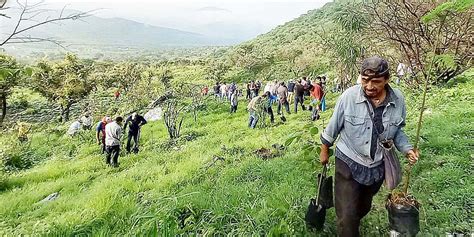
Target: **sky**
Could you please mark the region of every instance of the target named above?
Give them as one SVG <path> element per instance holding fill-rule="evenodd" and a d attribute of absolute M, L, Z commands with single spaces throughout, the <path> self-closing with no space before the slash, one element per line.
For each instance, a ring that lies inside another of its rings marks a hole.
<path fill-rule="evenodd" d="M 171 28 L 209 35 L 226 33 L 239 35 L 240 34 L 245 38 L 252 38 L 259 34 L 265 33 L 277 26 L 293 19 L 310 10 L 318 8 L 331 0 L 298 0 L 294 1 L 286 0 L 223 0 L 219 1 L 201 0 L 102 0 L 95 1 L 85 0 L 44 0 L 44 8 L 59 9 L 65 6 L 69 9 L 80 10 L 85 11 L 95 9 L 100 9 L 94 14 L 100 17 L 117 17 L 124 18 L 152 25 Z M 35 3 L 35 0 L 28 0 L 29 4 Z M 8 0 L 9 4 L 13 4 L 15 0 Z"/>

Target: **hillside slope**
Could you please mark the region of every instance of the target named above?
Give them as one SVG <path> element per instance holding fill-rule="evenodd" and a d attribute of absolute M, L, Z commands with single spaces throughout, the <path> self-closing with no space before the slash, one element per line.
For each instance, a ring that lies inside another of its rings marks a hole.
<path fill-rule="evenodd" d="M 278 158 L 261 160 L 253 153 L 256 149 L 284 143 L 289 134 L 310 123 L 308 112 L 289 115 L 287 124 L 279 122 L 270 128 L 253 130 L 247 128 L 247 114 L 244 110 L 246 103 L 241 101 L 238 113 L 229 115 L 227 105 L 210 102 L 195 124 L 188 118 L 185 123 L 183 139 L 176 144 L 169 144 L 163 122 L 153 122 L 143 127 L 141 152 L 137 155 L 121 155 L 119 169 L 106 167 L 98 147 L 93 141 L 93 132 L 84 133 L 82 138 L 67 138 L 62 135 L 65 130 L 52 125 L 32 135 L 28 155 L 48 157 L 46 161 L 31 169 L 13 174 L 2 183 L 0 194 L 0 235 L 145 235 L 172 236 L 176 234 L 225 235 L 315 235 L 305 229 L 304 216 L 308 201 L 315 192 L 314 173 L 322 167 L 316 162 L 317 154 L 304 155 L 298 145 L 289 146 Z M 443 235 L 447 232 L 468 232 L 472 230 L 472 208 L 474 197 L 474 178 L 472 171 L 474 116 L 474 81 L 471 74 L 469 82 L 451 88 L 435 89 L 430 92 L 421 146 L 422 156 L 413 173 L 411 191 L 423 205 L 421 211 L 421 235 Z M 384 202 L 388 190 L 382 189 L 377 196 L 372 210 L 362 224 L 363 236 L 386 236 L 388 222 Z M 407 134 L 413 139 L 420 94 L 405 91 L 408 108 Z M 323 236 L 335 236 L 335 213 L 330 209 Z M 328 120 L 337 95 L 329 95 L 328 100 L 330 109 L 322 114 L 324 121 Z M 59 192 L 59 197 L 52 202 L 38 203 L 53 192 Z M 14 139 L 14 133 L 0 137 L 0 145 Z M 320 119 L 314 126 L 322 126 Z M 213 157 L 223 157 L 223 161 Z"/>

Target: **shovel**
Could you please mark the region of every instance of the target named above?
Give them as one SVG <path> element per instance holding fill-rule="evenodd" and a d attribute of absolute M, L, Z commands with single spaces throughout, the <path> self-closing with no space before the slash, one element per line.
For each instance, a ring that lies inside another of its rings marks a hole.
<path fill-rule="evenodd" d="M 313 228 L 319 231 L 323 230 L 326 214 L 326 207 L 321 204 L 320 203 L 320 197 L 323 180 L 326 176 L 327 170 L 327 165 L 324 165 L 322 174 L 319 176 L 318 183 L 318 187 L 316 199 L 312 198 L 308 207 L 308 209 L 305 218 L 308 227 L 312 229 Z"/>

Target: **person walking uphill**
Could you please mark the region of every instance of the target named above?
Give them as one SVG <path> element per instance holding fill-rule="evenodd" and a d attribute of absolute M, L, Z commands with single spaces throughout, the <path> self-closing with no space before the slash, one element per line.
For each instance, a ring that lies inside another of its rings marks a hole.
<path fill-rule="evenodd" d="M 114 167 L 118 167 L 119 163 L 118 164 L 118 159 L 120 152 L 120 147 L 121 143 L 120 140 L 122 136 L 122 126 L 123 118 L 121 117 L 117 117 L 113 122 L 109 123 L 105 126 L 106 140 L 105 138 L 106 150 L 106 164 L 110 165 Z"/>
<path fill-rule="evenodd" d="M 269 93 L 265 93 L 261 96 L 257 96 L 253 98 L 252 99 L 247 106 L 247 109 L 249 113 L 249 124 L 248 126 L 253 129 L 255 128 L 259 119 L 258 112 L 259 108 L 260 110 L 259 106 L 269 95 Z"/>
<path fill-rule="evenodd" d="M 284 82 L 281 82 L 280 85 L 277 90 L 277 93 L 279 101 L 277 112 L 277 114 L 279 114 L 280 116 L 281 112 L 282 106 L 284 106 L 286 110 L 287 113 L 290 114 L 288 98 L 288 90 Z"/>
<path fill-rule="evenodd" d="M 382 144 L 386 145 L 391 142 L 401 152 L 406 155 L 410 163 L 415 164 L 419 156 L 418 151 L 414 150 L 402 128 L 405 126 L 406 108 L 404 97 L 400 91 L 389 86 L 389 65 L 384 59 L 377 57 L 372 57 L 364 60 L 361 69 L 362 83 L 348 89 L 339 97 L 332 116 L 326 128 L 321 135 L 322 147 L 319 160 L 323 164 L 327 164 L 329 160 L 329 147 L 340 137 L 336 144 L 335 177 L 335 204 L 337 220 L 337 228 L 338 236 L 359 236 L 359 227 L 361 219 L 370 211 L 373 197 L 379 190 L 384 180 L 383 149 Z"/>
<path fill-rule="evenodd" d="M 140 114 L 139 116 L 136 112 L 129 116 L 125 122 L 123 130 L 126 131 L 126 128 L 129 123 L 129 129 L 126 147 L 127 152 L 130 153 L 131 149 L 131 141 L 133 138 L 134 145 L 132 150 L 134 153 L 138 153 L 139 149 L 138 150 L 139 138 L 141 126 L 145 125 L 147 122 Z"/>
<path fill-rule="evenodd" d="M 237 90 L 234 90 L 231 96 L 230 103 L 231 106 L 230 113 L 235 113 L 237 111 L 238 103 L 238 99 Z"/>
<path fill-rule="evenodd" d="M 317 81 L 313 82 L 312 86 L 311 84 L 310 95 L 312 99 L 312 111 L 311 120 L 314 121 L 320 118 L 319 112 L 321 105 L 322 100 L 324 93 L 322 87 L 321 78 L 319 78 L 319 82 Z"/>
<path fill-rule="evenodd" d="M 294 108 L 294 112 L 297 113 L 298 104 L 301 104 L 302 110 L 304 110 L 306 109 L 303 103 L 304 103 L 304 86 L 301 84 L 301 80 L 299 80 L 295 85 L 294 90 L 295 95 Z"/>
<path fill-rule="evenodd" d="M 99 146 L 100 144 L 101 146 L 102 155 L 106 150 L 106 146 L 105 143 L 106 135 L 105 128 L 107 124 L 111 122 L 111 118 L 107 116 L 106 116 L 100 121 L 99 121 L 96 127 L 96 140 Z"/>

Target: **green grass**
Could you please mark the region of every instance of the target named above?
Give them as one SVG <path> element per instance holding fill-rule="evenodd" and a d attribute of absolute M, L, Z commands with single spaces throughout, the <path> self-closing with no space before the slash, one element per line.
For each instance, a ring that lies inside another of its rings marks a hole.
<path fill-rule="evenodd" d="M 175 149 L 166 149 L 167 133 L 162 122 L 152 122 L 143 127 L 140 153 L 120 156 L 120 169 L 106 167 L 98 146 L 93 143 L 93 131 L 82 138 L 70 138 L 56 134 L 50 127 L 31 136 L 30 154 L 37 156 L 40 163 L 27 170 L 10 173 L 0 189 L 0 235 L 96 235 L 100 236 L 117 235 L 148 235 L 169 236 L 178 234 L 191 235 L 224 235 L 255 236 L 266 235 L 335 236 L 335 214 L 333 208 L 329 210 L 324 233 L 312 233 L 307 230 L 304 223 L 304 216 L 308 202 L 316 191 L 314 175 L 321 168 L 317 162 L 318 154 L 305 155 L 298 145 L 289 146 L 280 157 L 264 161 L 255 155 L 254 151 L 262 147 L 269 147 L 275 143 L 283 144 L 288 136 L 310 122 L 308 111 L 287 115 L 288 122 L 284 124 L 280 122 L 270 128 L 253 130 L 247 128 L 246 102 L 241 101 L 238 112 L 230 116 L 227 105 L 212 103 L 200 115 L 196 124 L 190 119 L 185 120 L 184 134 L 197 134 L 197 139 L 189 141 L 180 141 Z M 442 235 L 448 232 L 462 232 L 467 233 L 473 229 L 472 210 L 474 203 L 473 152 L 474 82 L 470 81 L 452 88 L 434 89 L 430 92 L 426 117 L 422 131 L 423 139 L 421 145 L 422 157 L 414 169 L 410 190 L 422 204 L 420 223 L 422 236 L 431 235 Z M 364 236 L 377 236 L 386 235 L 388 228 L 387 212 L 384 207 L 384 200 L 389 191 L 383 188 L 374 200 L 373 209 L 363 221 L 361 230 Z M 409 107 L 406 131 L 413 138 L 418 113 L 416 109 L 420 94 L 406 92 Z M 39 201 L 54 192 L 60 192 L 60 197 L 52 202 L 40 204 Z M 14 140 L 13 133 L 0 137 L 0 148 Z M 209 166 L 215 155 L 226 159 Z M 331 109 L 322 115 L 326 122 L 331 113 Z M 334 97 L 328 99 L 330 109 L 334 104 Z M 321 121 L 317 121 L 316 126 L 321 126 Z"/>

